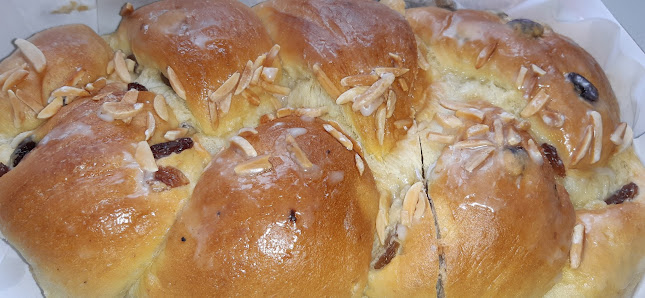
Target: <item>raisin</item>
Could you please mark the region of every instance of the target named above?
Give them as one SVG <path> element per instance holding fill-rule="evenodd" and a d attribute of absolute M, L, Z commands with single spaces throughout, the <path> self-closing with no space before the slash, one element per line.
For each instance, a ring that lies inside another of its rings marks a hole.
<path fill-rule="evenodd" d="M 181 138 L 176 140 L 163 143 L 156 144 L 151 146 L 151 150 L 155 159 L 158 159 L 169 155 L 173 153 L 179 153 L 185 150 L 189 149 L 193 147 L 193 140 L 190 138 Z"/>
<path fill-rule="evenodd" d="M 163 183 L 172 188 L 183 186 L 189 184 L 189 180 L 180 170 L 173 167 L 167 166 L 169 167 L 160 166 L 154 174 L 154 179 L 159 181 Z"/>
<path fill-rule="evenodd" d="M 584 99 L 590 102 L 593 102 L 597 101 L 599 96 L 597 88 L 589 81 L 586 78 L 579 74 L 574 72 L 566 74 L 567 79 L 572 83 L 577 94 Z"/>
<path fill-rule="evenodd" d="M 130 83 L 128 83 L 127 88 L 127 90 L 136 89 L 134 90 L 143 91 L 148 91 L 148 89 L 144 86 L 138 83 L 134 82 Z"/>
<path fill-rule="evenodd" d="M 400 244 L 397 240 L 393 239 L 396 237 L 391 236 L 389 237 L 388 238 L 388 245 L 385 251 L 379 258 L 376 262 L 374 266 L 374 269 L 380 269 L 384 267 L 390 263 L 391 261 L 397 254 Z"/>
<path fill-rule="evenodd" d="M 532 37 L 536 38 L 542 36 L 544 32 L 544 27 L 540 24 L 531 20 L 527 19 L 515 19 L 508 22 L 507 25 L 511 26 L 515 31 L 521 34 Z"/>
<path fill-rule="evenodd" d="M 565 176 L 566 172 L 564 165 L 561 159 L 560 159 L 556 148 L 544 142 L 541 146 L 542 152 L 549 162 L 557 175 L 563 177 Z"/>
<path fill-rule="evenodd" d="M 10 159 L 12 167 L 16 167 L 26 155 L 30 152 L 35 148 L 37 144 L 30 138 L 27 138 L 24 140 L 19 144 L 11 155 Z"/>
<path fill-rule="evenodd" d="M 185 237 L 181 237 L 181 241 L 184 242 L 186 241 L 186 238 Z"/>
<path fill-rule="evenodd" d="M 171 87 L 172 87 L 169 80 L 164 74 L 160 72 L 160 78 L 161 80 L 166 86 Z"/>
<path fill-rule="evenodd" d="M 295 223 L 297 220 L 296 214 L 294 209 L 291 209 L 289 215 L 288 219 L 289 219 L 290 222 Z"/>
<path fill-rule="evenodd" d="M 2 177 L 2 176 L 10 171 L 9 167 L 5 165 L 6 164 L 0 162 L 0 177 Z"/>
<path fill-rule="evenodd" d="M 626 201 L 634 198 L 638 194 L 639 190 L 638 185 L 632 182 L 625 185 L 619 190 L 613 194 L 608 198 L 604 201 L 608 204 L 620 204 Z"/>

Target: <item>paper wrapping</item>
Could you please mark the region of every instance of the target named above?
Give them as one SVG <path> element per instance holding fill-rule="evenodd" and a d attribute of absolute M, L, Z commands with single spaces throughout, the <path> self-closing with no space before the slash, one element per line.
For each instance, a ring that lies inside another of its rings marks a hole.
<path fill-rule="evenodd" d="M 506 12 L 511 18 L 528 18 L 550 25 L 555 31 L 570 37 L 594 56 L 607 73 L 620 105 L 622 119 L 634 128 L 635 137 L 634 144 L 642 161 L 645 156 L 645 137 L 641 137 L 645 132 L 645 113 L 642 109 L 645 105 L 645 54 L 631 38 L 600 0 L 492 0 L 488 1 L 474 0 L 457 0 L 459 8 L 488 9 Z M 1 14 L 0 22 L 6 30 L 0 31 L 0 56 L 4 57 L 14 50 L 12 42 L 15 37 L 25 38 L 36 32 L 53 26 L 74 23 L 82 23 L 88 25 L 101 34 L 108 34 L 116 28 L 120 19 L 118 13 L 125 0 L 80 0 L 76 2 L 67 0 L 5 0 Z M 0 241 L 0 297 L 42 297 L 42 293 L 33 279 L 28 267 L 20 255 L 4 241 Z M 155 0 L 130 0 L 136 8 Z M 645 288 L 642 283 L 634 297 L 645 297 Z M 57 10 L 71 9 L 70 13 L 51 13 Z M 242 0 L 248 4 L 252 5 L 262 0 Z"/>

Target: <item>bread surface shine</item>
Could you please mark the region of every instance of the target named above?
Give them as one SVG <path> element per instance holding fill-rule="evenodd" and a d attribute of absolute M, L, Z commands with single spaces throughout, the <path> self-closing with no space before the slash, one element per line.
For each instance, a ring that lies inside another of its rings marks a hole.
<path fill-rule="evenodd" d="M 136 9 L 127 3 L 121 11 L 122 20 L 115 32 L 102 38 L 83 25 L 59 26 L 16 41 L 17 50 L 0 63 L 0 159 L 0 234 L 25 258 L 45 296 L 210 296 L 497 297 L 630 296 L 645 272 L 645 200 L 637 189 L 645 182 L 644 168 L 632 148 L 633 130 L 619 118 L 618 102 L 601 67 L 584 49 L 540 23 L 489 12 L 425 7 L 406 9 L 403 1 L 337 0 L 270 0 L 250 8 L 235 0 L 163 0 Z"/>

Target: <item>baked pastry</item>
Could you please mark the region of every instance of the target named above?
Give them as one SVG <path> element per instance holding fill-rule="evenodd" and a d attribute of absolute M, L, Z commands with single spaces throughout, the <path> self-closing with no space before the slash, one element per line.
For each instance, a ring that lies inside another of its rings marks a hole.
<path fill-rule="evenodd" d="M 234 0 L 163 0 L 136 9 L 128 3 L 122 8 L 120 28 L 103 39 L 81 24 L 53 28 L 16 42 L 18 50 L 0 63 L 2 86 L 0 105 L 8 112 L 0 115 L 0 232 L 30 265 L 35 278 L 46 296 L 209 296 L 451 296 L 626 296 L 632 293 L 644 273 L 645 225 L 643 198 L 638 189 L 645 178 L 642 164 L 633 152 L 631 127 L 620 121 L 617 100 L 603 71 L 587 52 L 545 25 L 490 12 L 422 7 L 406 9 L 402 1 L 338 0 L 270 0 L 250 8 Z"/>

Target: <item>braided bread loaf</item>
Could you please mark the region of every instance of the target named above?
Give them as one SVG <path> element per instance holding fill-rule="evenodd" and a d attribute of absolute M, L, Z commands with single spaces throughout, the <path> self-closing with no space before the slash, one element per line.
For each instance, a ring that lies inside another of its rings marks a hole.
<path fill-rule="evenodd" d="M 620 121 L 617 100 L 601 68 L 588 53 L 547 26 L 525 19 L 509 20 L 501 13 L 428 7 L 406 9 L 401 1 L 339 0 L 270 0 L 250 8 L 234 0 L 165 0 L 135 9 L 129 3 L 122 8 L 119 29 L 103 39 L 82 25 L 56 27 L 16 41 L 17 50 L 0 63 L 0 108 L 7 112 L 0 115 L 0 232 L 30 265 L 34 276 L 46 296 L 452 296 L 630 296 L 645 270 L 645 198 L 637 191 L 645 178 L 643 166 L 633 152 L 631 127 Z"/>

